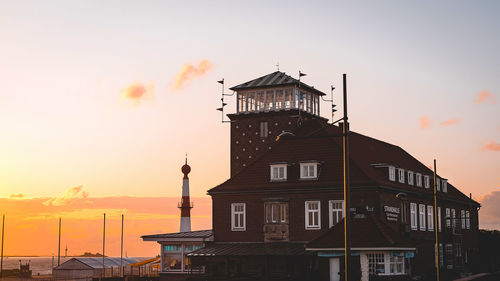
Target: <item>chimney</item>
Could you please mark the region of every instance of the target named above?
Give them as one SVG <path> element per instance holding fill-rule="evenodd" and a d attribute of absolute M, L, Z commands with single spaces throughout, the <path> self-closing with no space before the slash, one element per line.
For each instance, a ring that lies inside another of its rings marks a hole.
<path fill-rule="evenodd" d="M 181 211 L 180 232 L 190 232 L 191 230 L 190 210 L 193 206 L 190 202 L 189 187 L 189 181 L 188 174 L 190 173 L 191 169 L 187 162 L 187 155 L 186 158 L 186 163 L 182 166 L 181 170 L 184 175 L 183 179 L 182 190 L 182 197 L 181 201 L 178 205 L 178 207 Z"/>

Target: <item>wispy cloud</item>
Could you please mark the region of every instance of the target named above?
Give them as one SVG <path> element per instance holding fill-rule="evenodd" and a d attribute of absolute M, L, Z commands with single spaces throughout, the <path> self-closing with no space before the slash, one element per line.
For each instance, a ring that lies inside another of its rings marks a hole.
<path fill-rule="evenodd" d="M 423 115 L 425 116 L 420 117 L 419 122 L 420 120 L 420 129 L 425 129 L 430 127 L 431 123 L 431 122 L 428 116 L 427 115 Z"/>
<path fill-rule="evenodd" d="M 76 201 L 74 200 L 84 199 L 88 197 L 88 192 L 87 192 L 83 190 L 83 186 L 79 186 L 68 189 L 61 197 L 52 198 L 48 200 L 43 203 L 44 205 L 61 206 L 66 205 L 71 202 Z"/>
<path fill-rule="evenodd" d="M 456 118 L 453 118 L 446 120 L 440 123 L 440 125 L 445 126 L 449 126 L 458 124 L 460 121 L 460 120 Z"/>
<path fill-rule="evenodd" d="M 495 102 L 495 96 L 491 93 L 486 90 L 482 90 L 477 96 L 475 103 L 479 104 L 484 102 L 488 102 L 493 103 Z"/>
<path fill-rule="evenodd" d="M 483 144 L 482 149 L 488 151 L 500 151 L 500 144 L 493 141 L 490 141 L 489 143 Z"/>
<path fill-rule="evenodd" d="M 11 194 L 9 197 L 9 198 L 14 199 L 22 199 L 24 198 L 24 194 L 20 193 L 16 194 Z"/>
<path fill-rule="evenodd" d="M 182 89 L 184 86 L 195 78 L 200 77 L 204 75 L 212 69 L 213 65 L 210 61 L 206 60 L 201 60 L 196 67 L 188 63 L 183 65 L 183 66 L 172 82 L 171 89 L 173 91 Z"/>
<path fill-rule="evenodd" d="M 128 100 L 131 101 L 136 104 L 143 100 L 152 98 L 154 95 L 153 91 L 154 87 L 153 85 L 146 85 L 142 83 L 138 82 L 135 82 L 124 88 L 122 92 L 123 97 Z"/>

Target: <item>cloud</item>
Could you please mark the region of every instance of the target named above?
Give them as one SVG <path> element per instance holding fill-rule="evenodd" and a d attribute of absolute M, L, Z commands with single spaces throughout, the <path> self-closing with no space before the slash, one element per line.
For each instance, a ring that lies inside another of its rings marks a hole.
<path fill-rule="evenodd" d="M 9 197 L 9 198 L 14 199 L 22 199 L 24 198 L 24 194 L 20 193 L 16 194 L 11 194 Z"/>
<path fill-rule="evenodd" d="M 479 212 L 480 218 L 480 223 L 482 228 L 493 229 L 500 229 L 500 204 L 497 203 L 500 202 L 500 190 L 494 190 L 487 194 L 481 198 L 479 200 L 481 204 L 481 208 Z"/>
<path fill-rule="evenodd" d="M 182 89 L 184 86 L 195 78 L 200 77 L 210 71 L 213 65 L 210 61 L 206 60 L 201 60 L 197 67 L 192 65 L 188 63 L 183 66 L 180 71 L 176 76 L 171 86 L 171 90 L 173 91 Z"/>
<path fill-rule="evenodd" d="M 428 116 L 427 115 L 423 115 L 425 116 L 420 117 L 420 129 L 425 129 L 429 127 L 430 127 L 431 123 L 431 122 Z"/>
<path fill-rule="evenodd" d="M 500 144 L 493 141 L 490 141 L 490 142 L 483 145 L 482 148 L 483 150 L 496 151 L 500 151 Z"/>
<path fill-rule="evenodd" d="M 68 204 L 69 203 L 79 199 L 84 199 L 88 197 L 88 192 L 87 192 L 83 190 L 83 186 L 79 186 L 68 189 L 61 197 L 52 198 L 42 203 L 47 206 L 53 205 L 51 206 L 63 206 Z"/>
<path fill-rule="evenodd" d="M 485 90 L 482 90 L 477 96 L 475 103 L 479 104 L 484 102 L 488 102 L 493 103 L 495 102 L 495 96 L 491 93 Z"/>
<path fill-rule="evenodd" d="M 447 120 L 446 120 L 440 123 L 440 125 L 445 126 L 449 126 L 458 124 L 461 121 L 456 118 L 452 118 Z"/>
<path fill-rule="evenodd" d="M 123 89 L 122 94 L 125 99 L 131 101 L 135 103 L 138 103 L 143 100 L 154 97 L 153 96 L 153 92 L 154 86 L 152 85 L 147 86 L 142 83 L 138 82 L 135 82 Z"/>

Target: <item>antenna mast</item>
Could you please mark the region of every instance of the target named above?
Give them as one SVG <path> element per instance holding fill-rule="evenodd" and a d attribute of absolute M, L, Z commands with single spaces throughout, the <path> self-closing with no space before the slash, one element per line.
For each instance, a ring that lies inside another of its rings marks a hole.
<path fill-rule="evenodd" d="M 222 80 L 216 81 L 222 85 L 221 98 L 221 107 L 216 109 L 216 110 L 221 111 L 221 122 L 223 123 L 227 123 L 232 122 L 229 120 L 224 120 L 224 107 L 228 104 L 224 102 L 224 96 L 232 96 L 234 95 L 234 91 L 233 94 L 224 94 L 224 77 Z"/>
<path fill-rule="evenodd" d="M 333 120 L 335 112 L 338 111 L 335 109 L 336 105 L 337 104 L 334 104 L 333 92 L 335 89 L 335 88 L 332 84 L 331 87 L 331 99 L 328 100 L 323 98 L 321 95 L 321 98 L 322 100 L 327 102 L 331 102 L 332 114 L 332 124 L 335 123 Z"/>

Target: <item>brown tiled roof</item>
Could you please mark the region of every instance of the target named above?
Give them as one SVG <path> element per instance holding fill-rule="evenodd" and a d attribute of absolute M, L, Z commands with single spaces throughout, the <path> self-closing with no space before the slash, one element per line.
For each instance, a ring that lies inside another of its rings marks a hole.
<path fill-rule="evenodd" d="M 333 125 L 329 125 L 319 120 L 312 119 L 307 122 L 296 133 L 296 137 L 288 137 L 280 140 L 270 151 L 254 161 L 239 173 L 221 184 L 209 190 L 209 194 L 220 192 L 257 191 L 286 189 L 321 188 L 336 188 L 341 189 L 343 185 L 342 148 L 341 128 Z M 431 186 L 433 171 L 412 156 L 400 147 L 351 131 L 349 135 L 350 153 L 350 170 L 351 184 L 352 188 L 363 187 L 386 187 L 408 192 L 433 194 L 433 188 L 428 189 L 388 180 L 388 175 L 380 172 L 379 168 L 374 167 L 374 164 L 382 163 L 418 173 L 431 176 Z M 299 162 L 312 160 L 319 161 L 318 180 L 301 180 L 299 176 Z M 282 182 L 271 182 L 269 164 L 283 162 L 289 163 L 287 180 Z M 479 204 L 462 193 L 448 182 L 448 193 L 439 192 L 439 197 L 466 202 L 473 204 Z"/>
<path fill-rule="evenodd" d="M 401 233 L 395 231 L 374 215 L 372 213 L 367 215 L 357 215 L 363 217 L 356 217 L 351 219 L 350 230 L 351 228 L 351 248 L 415 248 L 418 242 L 412 241 L 408 238 L 404 237 Z M 325 233 L 307 244 L 307 249 L 340 249 L 344 248 L 344 220 L 342 220 Z"/>
<path fill-rule="evenodd" d="M 238 85 L 229 89 L 236 91 L 241 90 L 277 87 L 279 86 L 294 85 L 299 86 L 299 80 L 296 79 L 284 73 L 284 72 L 277 71 L 266 75 Z M 322 96 L 326 94 L 306 84 L 301 81 L 300 83 L 300 87 L 316 94 L 317 94 Z"/>
<path fill-rule="evenodd" d="M 198 256 L 271 256 L 283 256 L 302 255 L 307 254 L 305 250 L 305 244 L 303 243 L 282 242 L 276 243 L 262 243 L 215 243 L 209 244 L 205 247 L 188 254 L 189 257 Z"/>

